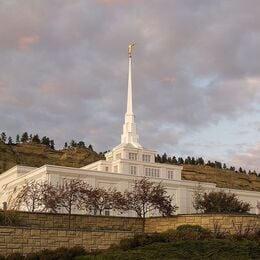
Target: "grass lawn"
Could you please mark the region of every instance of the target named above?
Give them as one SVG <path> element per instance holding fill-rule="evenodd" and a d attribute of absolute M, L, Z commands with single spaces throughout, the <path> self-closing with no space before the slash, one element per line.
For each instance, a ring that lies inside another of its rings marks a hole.
<path fill-rule="evenodd" d="M 162 260 L 171 259 L 226 259 L 238 260 L 247 259 L 260 259 L 260 241 L 240 240 L 209 240 L 207 241 L 180 241 L 168 243 L 155 243 L 130 250 L 125 251 L 118 249 L 112 249 L 101 253 L 96 255 L 76 257 L 75 260 L 102 260 L 109 259 L 118 260 L 122 259 L 127 260 L 136 260 L 141 259 L 145 260 L 158 259 Z"/>

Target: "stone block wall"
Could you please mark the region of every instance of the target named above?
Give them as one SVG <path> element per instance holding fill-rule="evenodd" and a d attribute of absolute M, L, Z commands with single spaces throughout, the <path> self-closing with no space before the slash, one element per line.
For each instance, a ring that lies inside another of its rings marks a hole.
<path fill-rule="evenodd" d="M 116 231 L 114 230 L 125 231 L 132 231 L 137 233 L 142 231 L 142 224 L 139 218 L 123 217 L 102 216 L 80 215 L 71 215 L 71 223 L 70 227 L 73 229 L 78 229 L 92 231 L 109 230 Z M 63 228 L 67 229 L 69 225 L 69 219 L 67 214 L 55 214 L 19 212 L 15 212 L 17 218 L 22 226 L 25 226 L 37 228 Z"/>
<path fill-rule="evenodd" d="M 13 227 L 6 227 L 0 226 L 0 254 L 7 255 L 16 252 L 26 254 L 39 251 L 45 248 L 52 249 L 63 247 L 83 246 L 86 250 L 103 249 L 110 247 L 110 245 L 119 243 L 122 238 L 131 238 L 136 234 L 140 233 L 142 229 L 142 222 L 136 218 L 113 217 L 73 215 L 71 219 L 71 229 L 68 229 L 68 216 L 64 214 L 51 214 L 37 213 L 15 212 L 20 221 L 21 226 Z M 249 228 L 260 229 L 260 217 L 256 215 L 203 215 L 195 214 L 193 215 L 180 215 L 167 218 L 165 217 L 156 217 L 146 219 L 145 228 L 145 232 L 149 233 L 156 232 L 162 232 L 171 229 L 175 229 L 179 226 L 184 224 L 199 225 L 212 230 L 217 227 L 222 231 L 233 233 Z"/>
<path fill-rule="evenodd" d="M 214 229 L 219 228 L 223 232 L 229 232 L 233 234 L 240 230 L 244 230 L 248 228 L 253 229 L 260 229 L 260 217 L 257 215 L 223 215 L 219 214 L 205 215 L 195 214 L 193 215 L 181 215 L 170 217 L 165 218 L 161 217 L 147 218 L 145 226 L 145 232 L 149 233 L 154 232 L 161 232 L 165 231 L 169 229 L 175 229 L 179 226 L 184 224 L 199 225 L 205 228 L 207 228 L 213 231 Z"/>
<path fill-rule="evenodd" d="M 20 227 L 0 227 L 0 255 L 7 255 L 18 252 L 26 255 L 27 254 L 33 252 L 38 252 L 46 248 L 51 249 L 55 249 L 61 247 L 65 247 L 67 248 L 75 246 L 83 246 L 87 250 L 101 249 L 100 250 L 109 248 L 112 244 L 116 244 L 124 238 L 130 238 L 134 236 L 134 232 L 114 231 L 99 231 L 93 232 L 78 230 L 45 229 L 34 228 Z"/>

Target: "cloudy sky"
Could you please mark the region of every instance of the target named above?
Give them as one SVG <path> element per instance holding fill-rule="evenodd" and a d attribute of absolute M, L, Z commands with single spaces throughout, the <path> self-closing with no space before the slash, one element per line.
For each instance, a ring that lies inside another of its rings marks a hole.
<path fill-rule="evenodd" d="M 126 106 L 127 80 L 127 46 L 129 42 L 136 42 L 133 59 L 134 110 L 136 115 L 141 144 L 146 147 L 177 156 L 199 156 L 253 169 L 260 170 L 260 0 L 252 0 L 128 0 L 0 0 L 0 130 L 12 136 L 25 131 L 46 135 L 54 139 L 57 147 L 62 147 L 64 142 L 72 139 L 81 140 L 93 144 L 95 149 L 99 151 L 110 149 L 119 143 Z"/>

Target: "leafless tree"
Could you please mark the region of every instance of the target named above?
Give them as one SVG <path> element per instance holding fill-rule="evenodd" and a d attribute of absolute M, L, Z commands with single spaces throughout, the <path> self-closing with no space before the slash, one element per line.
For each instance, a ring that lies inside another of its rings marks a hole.
<path fill-rule="evenodd" d="M 57 188 L 56 202 L 58 208 L 64 208 L 68 213 L 69 218 L 69 222 L 68 224 L 70 229 L 71 221 L 71 215 L 73 208 L 78 208 L 80 200 L 80 193 L 84 184 L 85 183 L 81 180 L 77 179 L 67 180 L 63 185 L 58 185 Z"/>
<path fill-rule="evenodd" d="M 58 186 L 54 186 L 54 185 L 47 182 L 43 182 L 40 187 L 42 196 L 41 198 L 42 206 L 42 211 L 48 212 L 57 213 L 60 208 L 60 200 L 58 190 L 59 190 Z"/>
<path fill-rule="evenodd" d="M 41 187 L 41 183 L 40 183 L 36 181 L 32 181 L 30 182 L 26 181 L 22 188 L 18 191 L 16 196 L 14 200 L 15 200 L 13 204 L 14 205 L 14 209 L 18 210 L 24 207 L 26 207 L 29 212 L 33 212 L 41 210 L 42 206 L 42 198 Z"/>

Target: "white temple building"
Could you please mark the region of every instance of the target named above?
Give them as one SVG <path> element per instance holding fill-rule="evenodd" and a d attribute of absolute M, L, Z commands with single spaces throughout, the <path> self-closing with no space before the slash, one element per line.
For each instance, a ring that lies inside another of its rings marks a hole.
<path fill-rule="evenodd" d="M 194 213 L 193 202 L 193 195 L 199 184 L 204 189 L 208 191 L 215 190 L 220 190 L 229 191 L 236 194 L 239 199 L 250 203 L 252 207 L 251 213 L 258 214 L 258 210 L 257 205 L 260 201 L 260 192 L 220 188 L 216 187 L 216 183 L 210 183 L 182 180 L 182 166 L 157 163 L 155 161 L 156 151 L 144 148 L 140 143 L 135 121 L 135 116 L 133 112 L 132 85 L 132 49 L 133 45 L 129 45 L 128 50 L 128 60 L 129 64 L 127 106 L 121 139 L 121 143 L 109 152 L 105 154 L 105 160 L 101 160 L 80 168 L 65 167 L 52 165 L 45 165 L 38 168 L 22 166 L 17 165 L 0 175 L 0 206 L 4 202 L 8 201 L 10 196 L 15 189 L 19 189 L 27 181 L 47 181 L 54 184 L 61 184 L 68 179 L 79 178 L 83 180 L 94 187 L 102 187 L 106 188 L 113 187 L 122 192 L 131 188 L 135 179 L 146 176 L 155 183 L 161 182 L 167 189 L 168 195 L 174 195 L 175 204 L 179 207 L 176 214 L 185 214 Z"/>

